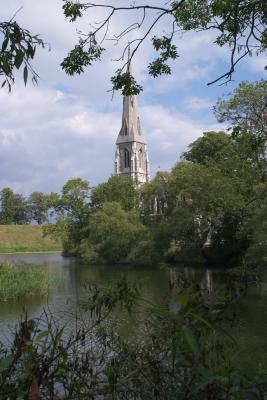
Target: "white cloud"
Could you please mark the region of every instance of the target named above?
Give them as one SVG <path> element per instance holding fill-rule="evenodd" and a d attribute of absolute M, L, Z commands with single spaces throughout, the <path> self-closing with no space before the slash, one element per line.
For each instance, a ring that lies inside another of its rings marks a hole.
<path fill-rule="evenodd" d="M 1 4 L 2 20 L 9 19 L 22 4 L 24 9 L 15 17 L 21 24 L 35 33 L 41 33 L 45 41 L 51 43 L 51 53 L 47 49 L 38 51 L 34 65 L 41 77 L 39 86 L 34 88 L 29 85 L 25 90 L 19 83 L 19 79 L 10 96 L 5 90 L 0 90 L 0 188 L 7 186 L 26 194 L 35 190 L 50 191 L 59 190 L 67 179 L 77 176 L 90 180 L 92 184 L 106 180 L 113 171 L 115 144 L 121 121 L 121 111 L 122 99 L 118 93 L 111 102 L 111 94 L 106 92 L 111 88 L 110 77 L 120 64 L 110 60 L 121 56 L 122 44 L 113 47 L 104 53 L 103 62 L 97 63 L 80 76 L 68 78 L 58 65 L 77 40 L 76 27 L 88 30 L 88 19 L 79 20 L 77 24 L 69 24 L 62 15 L 62 0 L 12 0 Z M 147 105 L 141 109 L 141 122 L 147 138 L 152 172 L 160 165 L 162 169 L 170 169 L 188 145 L 205 131 L 223 129 L 218 124 L 212 124 L 209 99 L 213 96 L 217 97 L 225 89 L 212 88 L 212 93 L 205 87 L 205 83 L 217 76 L 227 65 L 229 53 L 227 48 L 222 49 L 212 43 L 215 35 L 209 31 L 201 33 L 189 33 L 182 38 L 177 37 L 177 44 L 180 57 L 173 64 L 173 76 L 154 80 L 147 76 L 146 67 L 155 54 L 149 41 L 143 44 L 134 61 L 134 72 L 138 80 L 143 82 L 145 91 L 142 96 L 143 102 Z M 119 31 L 136 17 L 124 16 L 115 19 L 111 27 L 111 34 Z M 248 60 L 243 69 L 250 74 L 253 68 L 259 71 L 263 62 L 261 57 Z M 202 81 L 203 93 L 196 92 L 196 87 Z M 168 26 L 166 21 L 158 29 L 168 31 Z M 93 13 L 93 20 L 97 21 L 104 16 Z M 160 105 L 162 95 L 166 95 L 164 107 Z M 152 0 L 160 4 L 163 0 Z M 182 90 L 185 100 L 180 98 Z M 122 4 L 126 0 L 116 0 Z"/>
<path fill-rule="evenodd" d="M 185 109 L 190 110 L 196 111 L 208 109 L 211 109 L 213 104 L 211 101 L 205 98 L 194 96 L 189 96 L 185 98 L 183 103 L 185 108 Z"/>
<path fill-rule="evenodd" d="M 186 150 L 187 146 L 191 143 L 205 131 L 222 129 L 222 127 L 218 124 L 196 121 L 191 117 L 174 109 L 168 109 L 159 105 L 142 107 L 142 119 L 146 138 L 147 138 L 150 157 L 152 174 L 154 174 L 158 166 L 169 171 L 178 160 L 181 154 Z"/>
<path fill-rule="evenodd" d="M 90 105 L 80 98 L 73 96 L 66 95 L 55 90 L 28 88 L 17 87 L 11 95 L 1 92 L 0 99 L 0 108 L 2 112 L 0 135 L 0 158 L 1 162 L 0 187 L 7 185 L 26 193 L 36 190 L 48 191 L 53 190 L 59 190 L 63 183 L 71 177 L 78 176 L 88 179 L 95 183 L 106 179 L 113 171 L 113 151 L 116 135 L 119 129 L 120 115 L 115 113 L 103 113 L 95 111 Z"/>
<path fill-rule="evenodd" d="M 0 156 L 1 164 L 0 187 L 9 186 L 16 190 L 26 193 L 37 190 L 48 191 L 54 190 L 59 191 L 65 181 L 71 177 L 80 176 L 94 184 L 106 180 L 113 172 L 113 167 L 116 137 L 119 131 L 121 120 L 120 112 L 102 112 L 94 110 L 89 104 L 80 97 L 73 96 L 54 90 L 17 87 L 12 96 L 1 91 L 0 100 L 0 107 L 5 117 L 1 120 L 0 139 Z M 152 172 L 154 173 L 158 165 L 165 169 L 170 169 L 188 145 L 200 135 L 204 130 L 217 129 L 217 126 L 196 121 L 178 111 L 165 108 L 159 105 L 143 107 L 141 111 L 142 125 L 147 138 Z"/>

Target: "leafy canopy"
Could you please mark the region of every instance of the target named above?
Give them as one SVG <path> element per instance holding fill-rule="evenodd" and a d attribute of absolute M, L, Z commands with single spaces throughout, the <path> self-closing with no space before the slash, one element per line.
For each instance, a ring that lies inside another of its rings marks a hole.
<path fill-rule="evenodd" d="M 105 49 L 103 44 L 113 41 L 117 44 L 121 41 L 125 47 L 120 60 L 124 61 L 126 51 L 131 45 L 132 49 L 131 59 L 133 58 L 145 40 L 150 38 L 157 57 L 148 64 L 148 71 L 151 76 L 156 77 L 163 74 L 171 74 L 171 67 L 169 62 L 179 57 L 176 38 L 176 34 L 182 34 L 186 32 L 211 30 L 216 33 L 215 43 L 221 47 L 226 46 L 230 50 L 229 65 L 228 70 L 220 76 L 215 78 L 210 84 L 220 81 L 230 81 L 237 65 L 245 56 L 258 55 L 266 51 L 267 47 L 267 32 L 266 28 L 267 16 L 267 8 L 265 0 L 182 0 L 152 2 L 141 5 L 135 2 L 125 1 L 121 3 L 111 0 L 105 3 L 99 1 L 95 2 L 64 0 L 63 10 L 66 17 L 71 23 L 87 15 L 91 29 L 90 32 L 80 32 L 79 42 L 69 53 L 60 66 L 70 75 L 83 72 L 85 67 L 100 59 Z M 121 90 L 124 95 L 138 94 L 142 88 L 129 73 L 125 72 L 126 61 L 111 79 L 114 90 Z M 128 14 L 136 16 L 135 22 L 124 26 L 121 31 L 111 34 L 111 27 L 116 18 L 124 19 Z M 93 15 L 97 8 L 101 10 L 104 16 L 101 21 L 95 22 Z M 161 32 L 161 20 L 166 20 L 166 25 L 170 28 Z M 124 43 L 135 30 L 138 37 Z"/>

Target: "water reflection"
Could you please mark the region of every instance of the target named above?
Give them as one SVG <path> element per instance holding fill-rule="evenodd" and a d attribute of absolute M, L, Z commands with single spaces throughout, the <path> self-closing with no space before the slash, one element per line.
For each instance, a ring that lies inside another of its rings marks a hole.
<path fill-rule="evenodd" d="M 45 268 L 51 276 L 55 278 L 55 283 L 47 298 L 24 299 L 23 302 L 12 302 L 0 303 L 0 338 L 6 342 L 10 336 L 10 328 L 14 327 L 23 312 L 27 311 L 30 316 L 37 316 L 41 314 L 44 308 L 48 306 L 62 321 L 71 327 L 72 317 L 76 312 L 78 301 L 86 295 L 86 288 L 90 284 L 95 284 L 101 286 L 106 286 L 114 283 L 124 276 L 131 282 L 141 281 L 143 283 L 142 296 L 155 304 L 165 304 L 174 312 L 179 312 L 179 304 L 174 286 L 175 286 L 179 272 L 176 268 L 146 268 L 108 265 L 100 266 L 82 266 L 74 260 L 64 258 L 58 253 L 53 254 L 0 255 L 0 261 L 23 262 L 35 264 L 39 268 Z M 267 273 L 260 287 L 252 287 L 236 306 L 236 312 L 239 317 L 237 325 L 233 329 L 232 335 L 237 337 L 241 347 L 242 361 L 243 368 L 251 368 L 251 363 L 255 365 L 265 362 L 267 353 Z M 186 278 L 190 280 L 194 279 L 202 289 L 211 292 L 224 285 L 228 274 L 228 270 L 218 270 L 185 268 L 184 273 Z M 138 325 L 133 317 L 125 329 L 132 332 Z"/>

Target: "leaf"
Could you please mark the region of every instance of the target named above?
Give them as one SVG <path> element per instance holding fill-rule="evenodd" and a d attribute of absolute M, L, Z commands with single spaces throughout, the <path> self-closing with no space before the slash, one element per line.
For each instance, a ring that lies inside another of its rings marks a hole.
<path fill-rule="evenodd" d="M 40 341 L 44 338 L 48 336 L 49 331 L 45 331 L 41 332 L 41 333 L 37 335 L 36 340 L 36 341 Z"/>
<path fill-rule="evenodd" d="M 19 50 L 21 51 L 18 51 L 15 58 L 15 62 L 14 62 L 17 69 L 19 69 L 22 63 L 24 58 L 24 54 L 23 51 Z"/>
<path fill-rule="evenodd" d="M 177 315 L 173 312 L 167 309 L 168 308 L 160 307 L 150 307 L 152 308 L 148 308 L 148 312 L 149 310 L 152 314 L 156 314 L 164 316 L 172 317 L 176 317 Z"/>
<path fill-rule="evenodd" d="M 5 59 L 4 57 L 2 66 L 3 72 L 7 75 L 9 75 L 11 71 L 9 62 L 8 62 L 6 58 Z"/>
<path fill-rule="evenodd" d="M 6 49 L 9 41 L 9 39 L 7 36 L 3 42 L 2 47 L 2 51 L 3 53 Z"/>
<path fill-rule="evenodd" d="M 197 355 L 199 354 L 199 350 L 196 338 L 192 331 L 189 327 L 185 326 L 183 326 L 182 329 L 183 337 L 188 346 L 195 355 Z"/>
<path fill-rule="evenodd" d="M 24 68 L 23 76 L 25 85 L 26 86 L 27 85 L 28 75 L 28 69 L 26 65 Z"/>
<path fill-rule="evenodd" d="M 182 307 L 186 307 L 188 303 L 188 295 L 187 297 L 184 293 L 180 293 L 178 296 L 178 300 L 180 304 Z"/>
<path fill-rule="evenodd" d="M 196 320 L 200 321 L 201 322 L 208 327 L 208 328 L 213 329 L 213 327 L 211 323 L 199 315 L 194 313 L 189 312 L 191 313 L 187 314 L 192 317 Z"/>
<path fill-rule="evenodd" d="M 9 356 L 8 356 L 5 358 L 0 360 L 0 372 L 2 372 L 9 368 L 12 363 L 13 359 L 13 357 Z"/>

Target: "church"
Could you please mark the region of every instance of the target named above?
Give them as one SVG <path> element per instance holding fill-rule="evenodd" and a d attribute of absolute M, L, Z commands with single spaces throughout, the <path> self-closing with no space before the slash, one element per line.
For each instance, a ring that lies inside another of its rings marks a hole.
<path fill-rule="evenodd" d="M 135 181 L 137 185 L 141 185 L 149 181 L 149 163 L 147 145 L 145 138 L 142 132 L 139 114 L 137 96 L 132 95 L 130 96 L 124 96 L 123 101 L 123 108 L 121 128 L 116 142 L 115 165 L 115 175 L 122 175 L 131 177 Z M 132 75 L 131 70 L 131 65 L 130 56 L 129 56 L 127 68 L 127 72 Z"/>

